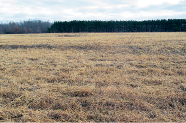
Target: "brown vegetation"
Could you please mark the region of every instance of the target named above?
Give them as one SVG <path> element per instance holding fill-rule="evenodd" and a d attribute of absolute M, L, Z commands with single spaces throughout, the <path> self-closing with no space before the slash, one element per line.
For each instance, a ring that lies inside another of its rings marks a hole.
<path fill-rule="evenodd" d="M 55 122 L 59 121 L 78 122 L 83 121 L 108 122 L 157 122 L 161 121 L 166 122 L 186 122 L 186 33 L 101 33 L 91 33 L 89 34 L 81 33 L 79 34 L 38 34 L 16 35 L 0 35 L 0 122 L 7 122 L 13 121 L 20 122 Z"/>

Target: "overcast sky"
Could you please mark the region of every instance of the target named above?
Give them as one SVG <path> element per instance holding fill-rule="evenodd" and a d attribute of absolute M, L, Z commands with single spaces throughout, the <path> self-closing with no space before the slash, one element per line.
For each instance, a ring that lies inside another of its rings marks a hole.
<path fill-rule="evenodd" d="M 173 19 L 186 19 L 186 0 L 0 0 L 0 22 L 7 22 L 12 21 L 17 22 L 25 20 L 40 20 L 53 22 L 54 21 L 60 21 L 83 20 L 136 20 L 140 20 Z"/>

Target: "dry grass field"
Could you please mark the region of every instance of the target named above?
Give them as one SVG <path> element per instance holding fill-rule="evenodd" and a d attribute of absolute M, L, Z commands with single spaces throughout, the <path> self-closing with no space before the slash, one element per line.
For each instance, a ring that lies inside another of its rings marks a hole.
<path fill-rule="evenodd" d="M 180 33 L 85 33 L 63 34 L 36 34 L 0 35 L 0 122 L 57 122 L 61 121 L 76 122 L 108 122 L 165 122 L 186 122 L 186 33 Z"/>

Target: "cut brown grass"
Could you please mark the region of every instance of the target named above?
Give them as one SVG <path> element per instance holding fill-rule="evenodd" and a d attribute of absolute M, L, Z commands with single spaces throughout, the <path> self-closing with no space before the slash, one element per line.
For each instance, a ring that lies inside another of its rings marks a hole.
<path fill-rule="evenodd" d="M 186 33 L 178 33 L 96 33 L 64 34 L 36 34 L 14 35 L 0 35 L 0 118 L 0 122 L 186 122 Z"/>

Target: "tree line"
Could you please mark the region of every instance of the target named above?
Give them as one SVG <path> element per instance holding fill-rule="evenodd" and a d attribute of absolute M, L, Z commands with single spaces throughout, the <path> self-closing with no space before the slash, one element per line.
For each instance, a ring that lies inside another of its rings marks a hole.
<path fill-rule="evenodd" d="M 84 32 L 177 32 L 186 31 L 186 19 L 171 19 L 165 20 L 167 19 L 164 19 L 160 20 L 153 20 L 135 21 L 97 21 L 99 20 L 91 21 L 76 21 L 78 20 L 70 21 L 65 21 L 63 22 L 59 21 L 55 21 L 48 30 L 49 32 L 54 33 L 62 33 Z"/>
<path fill-rule="evenodd" d="M 28 20 L 30 21 L 17 22 L 1 23 L 0 26 L 0 34 L 18 34 L 33 33 L 46 33 L 48 32 L 48 28 L 50 28 L 52 24 L 53 23 L 47 22 L 46 22 L 39 20 Z"/>
<path fill-rule="evenodd" d="M 62 33 L 91 32 L 182 32 L 186 31 L 186 19 L 169 19 L 167 20 L 164 19 L 160 20 L 152 20 L 136 21 L 130 20 L 132 21 L 101 21 L 97 20 L 87 21 L 80 21 L 76 20 L 72 21 L 56 21 L 53 23 L 43 21 L 39 20 L 32 20 L 20 22 L 16 22 L 2 23 L 0 25 L 0 34 L 16 34 L 37 33 Z"/>

